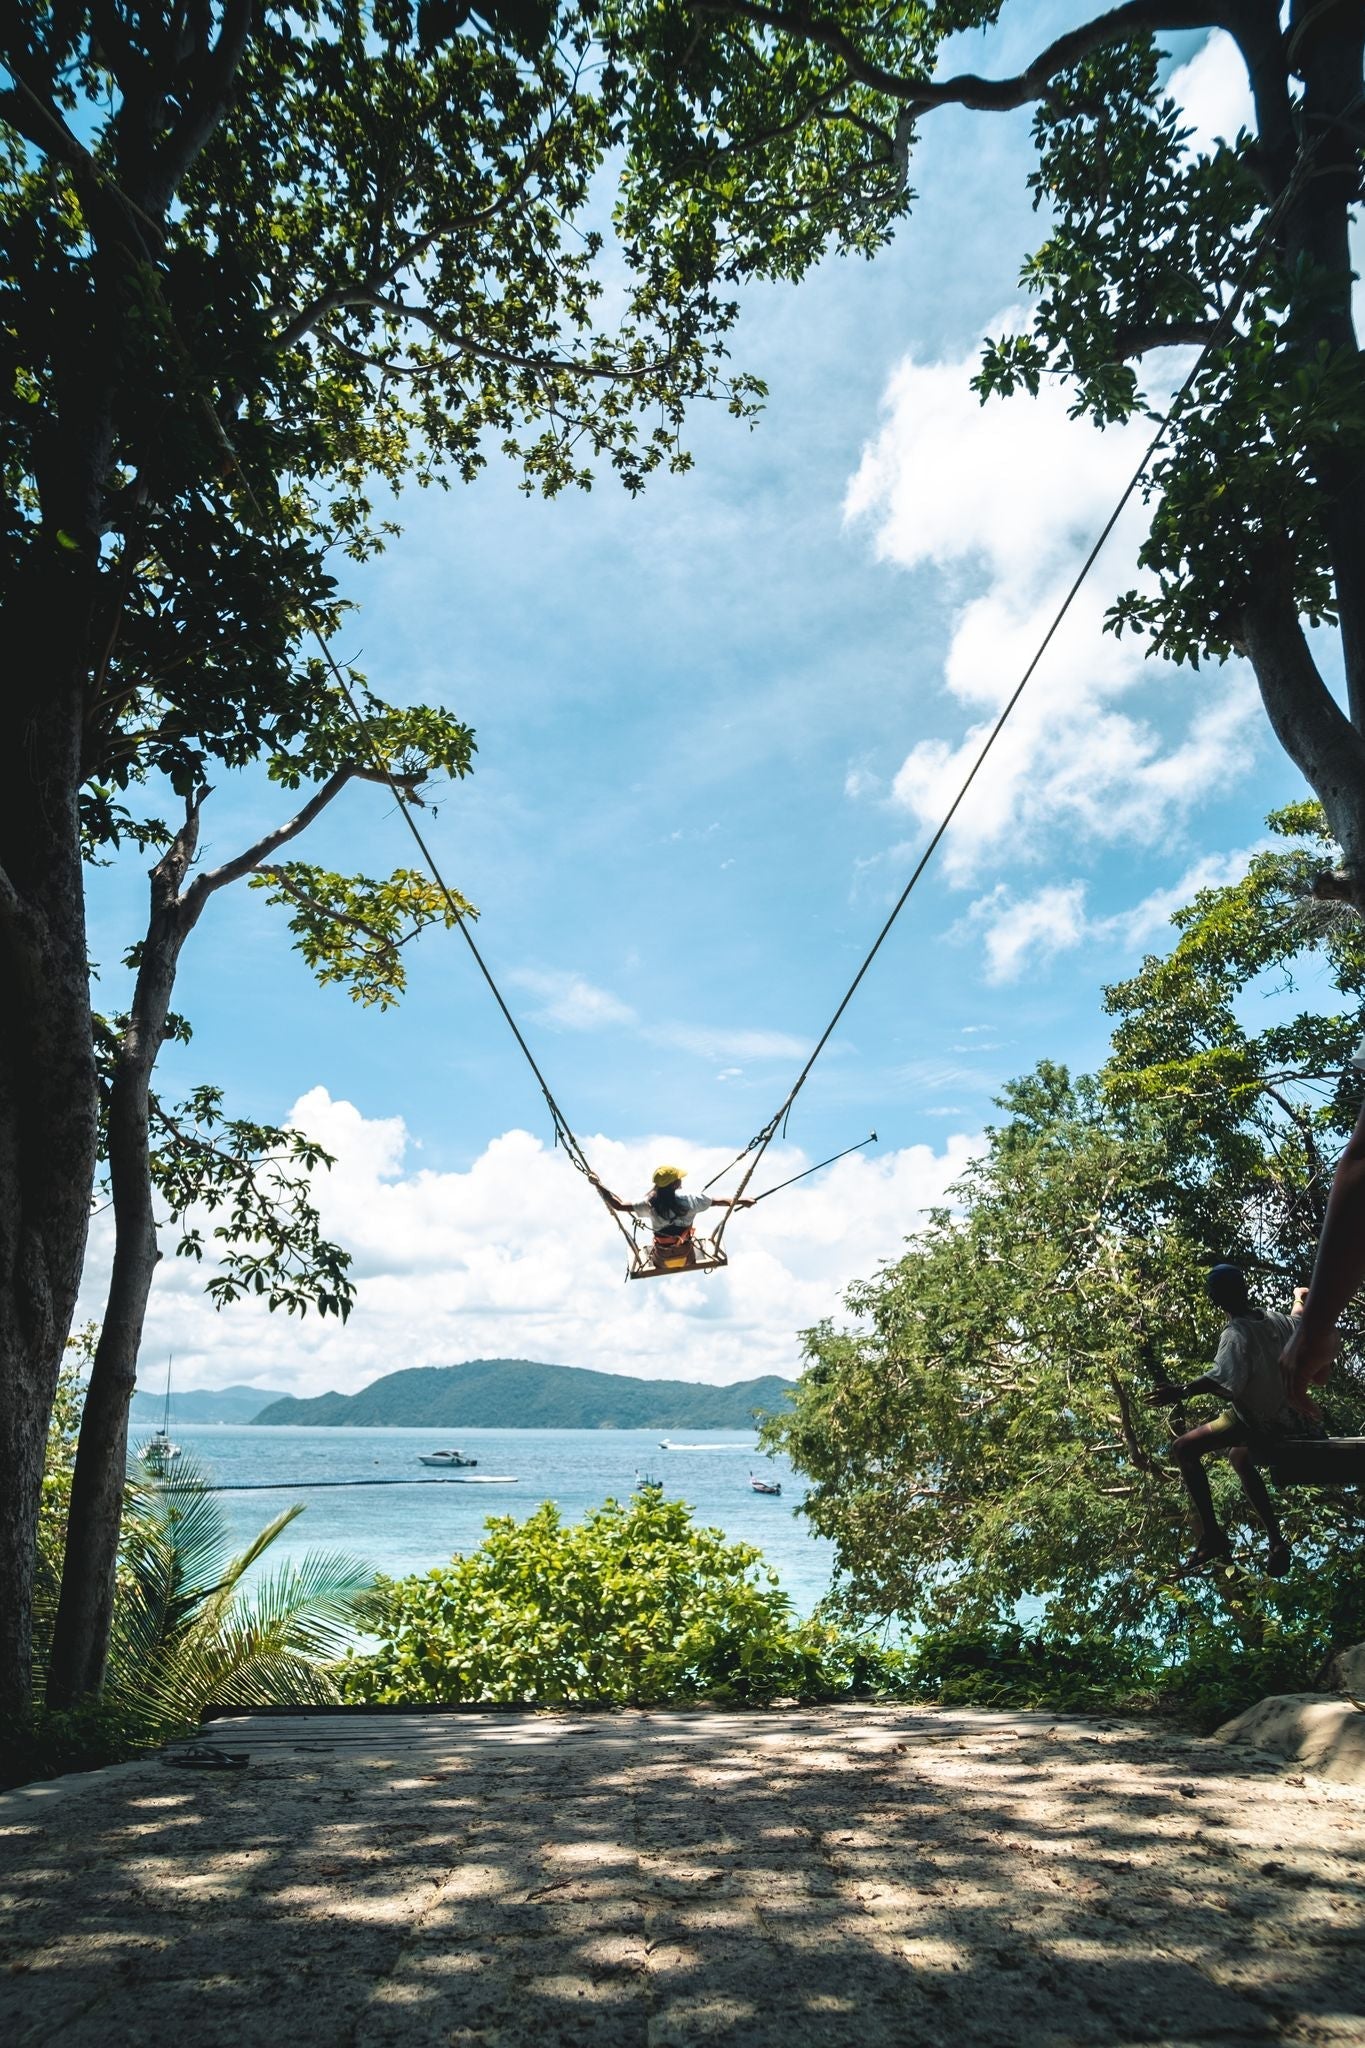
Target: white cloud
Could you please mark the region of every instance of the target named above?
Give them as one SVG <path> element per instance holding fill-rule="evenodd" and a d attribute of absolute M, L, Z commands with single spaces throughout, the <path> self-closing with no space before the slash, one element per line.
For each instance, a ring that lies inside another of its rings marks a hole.
<path fill-rule="evenodd" d="M 1085 933 L 1084 882 L 1048 886 L 1027 899 L 1012 899 L 1004 884 L 974 905 L 966 921 L 968 928 L 979 928 L 983 935 L 986 981 L 996 984 L 1016 980 L 1028 961 L 1044 963 L 1058 953 L 1078 945 Z"/>
<path fill-rule="evenodd" d="M 1228 853 L 1205 856 L 1188 867 L 1176 882 L 1152 892 L 1128 909 L 1095 918 L 1086 913 L 1087 884 L 1079 880 L 1044 887 L 1028 897 L 1016 897 L 1004 883 L 976 901 L 955 930 L 958 938 L 981 941 L 986 981 L 997 985 L 1018 980 L 1026 968 L 1045 965 L 1051 958 L 1087 943 L 1104 942 L 1135 950 L 1158 938 L 1174 939 L 1169 929 L 1171 916 L 1203 889 L 1228 885 L 1243 876 L 1258 845 Z"/>
<path fill-rule="evenodd" d="M 911 747 L 892 782 L 892 801 L 925 829 L 939 821 L 1052 621 L 1087 549 L 1109 516 L 1152 434 L 1146 419 L 1104 431 L 1068 416 L 1069 392 L 1050 380 L 1037 397 L 980 403 L 970 384 L 980 352 L 975 345 L 959 360 L 926 363 L 907 356 L 888 382 L 883 426 L 866 448 L 846 493 L 845 517 L 869 525 L 877 555 L 908 570 L 932 568 L 958 602 L 942 676 L 953 734 L 930 734 Z M 1066 616 L 952 827 L 942 853 L 949 878 L 964 885 L 1007 848 L 1012 863 L 1041 857 L 1059 842 L 1157 844 L 1181 827 L 1197 804 L 1235 782 L 1250 767 L 1263 726 L 1250 673 L 1241 663 L 1194 679 L 1144 659 L 1140 642 L 1103 633 L 1103 617 L 1117 591 L 1141 580 L 1134 562 L 1150 512 L 1134 501 Z M 1229 38 L 1215 37 L 1171 81 L 1200 131 L 1235 132 L 1245 76 Z M 988 324 L 990 333 L 1020 325 L 1017 307 Z M 921 719 L 930 707 L 925 689 L 916 697 Z"/>
<path fill-rule="evenodd" d="M 571 1030 L 592 1031 L 604 1026 L 633 1024 L 637 1019 L 633 1009 L 607 990 L 599 988 L 574 972 L 523 968 L 512 970 L 507 977 L 509 982 L 538 999 L 539 1007 L 532 1013 L 537 1020 Z"/>
<path fill-rule="evenodd" d="M 1205 153 L 1218 141 L 1233 142 L 1241 128 L 1255 129 L 1255 110 L 1246 69 L 1229 34 L 1218 29 L 1209 35 L 1193 58 L 1172 73 L 1165 90 L 1181 107 L 1190 132 L 1190 150 Z"/>
<path fill-rule="evenodd" d="M 148 1358 L 175 1353 L 177 1384 L 186 1387 L 246 1380 L 305 1393 L 354 1388 L 398 1366 L 444 1364 L 478 1356 L 517 1356 L 638 1374 L 721 1382 L 798 1369 L 797 1330 L 837 1310 L 843 1287 L 892 1255 L 967 1165 L 974 1141 L 961 1135 L 872 1157 L 857 1153 L 735 1222 L 727 1240 L 733 1264 L 716 1275 L 624 1286 L 625 1249 L 609 1217 L 564 1156 L 521 1129 L 496 1137 L 465 1172 L 437 1172 L 410 1164 L 411 1139 L 400 1119 L 368 1119 L 353 1105 L 315 1087 L 299 1101 L 290 1117 L 336 1155 L 336 1168 L 316 1181 L 325 1227 L 352 1252 L 361 1296 L 348 1325 L 274 1316 L 252 1301 L 216 1313 L 202 1293 L 206 1270 L 168 1257 L 159 1266 L 145 1335 Z M 682 1159 L 696 1188 L 728 1162 L 726 1153 L 691 1145 L 674 1132 L 627 1145 L 591 1137 L 584 1147 L 606 1183 L 624 1194 L 644 1189 L 658 1157 Z M 109 1247 L 106 1217 L 94 1226 L 84 1314 L 99 1315 Z M 812 1162 L 797 1147 L 771 1149 L 755 1186 L 773 1185 Z"/>

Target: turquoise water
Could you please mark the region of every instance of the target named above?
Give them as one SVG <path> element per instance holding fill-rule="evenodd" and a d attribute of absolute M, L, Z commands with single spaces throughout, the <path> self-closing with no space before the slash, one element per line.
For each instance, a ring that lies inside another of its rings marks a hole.
<path fill-rule="evenodd" d="M 742 1431 L 689 1431 L 685 1440 L 697 1449 L 664 1451 L 658 1432 L 470 1429 L 454 1432 L 405 1429 L 184 1425 L 172 1422 L 173 1439 L 207 1465 L 217 1486 L 280 1481 L 280 1490 L 224 1492 L 221 1500 L 239 1547 L 283 1507 L 301 1500 L 306 1509 L 270 1553 L 279 1559 L 319 1548 L 344 1550 L 391 1576 L 418 1572 L 477 1545 L 487 1516 L 508 1513 L 522 1520 L 546 1499 L 555 1500 L 566 1520 L 576 1520 L 609 1495 L 626 1497 L 643 1474 L 662 1480 L 669 1497 L 685 1499 L 699 1521 L 761 1548 L 799 1614 L 807 1614 L 829 1587 L 833 1552 L 793 1512 L 806 1490 L 783 1460 L 767 1460 Z M 302 1481 L 430 1477 L 418 1454 L 453 1447 L 476 1459 L 482 1475 L 515 1475 L 516 1484 L 389 1485 L 289 1491 Z M 782 1497 L 756 1496 L 749 1486 L 750 1471 L 781 1480 Z M 134 1443 L 151 1433 L 134 1432 Z"/>

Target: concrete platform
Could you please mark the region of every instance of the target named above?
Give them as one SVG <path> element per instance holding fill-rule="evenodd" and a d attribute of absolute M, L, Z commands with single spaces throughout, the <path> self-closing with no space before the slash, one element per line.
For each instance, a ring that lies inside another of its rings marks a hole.
<path fill-rule="evenodd" d="M 1238 2043 L 1365 2043 L 1365 1795 L 1244 1750 L 1123 1724 L 1020 1715 L 857 1708 L 747 1714 L 264 1716 L 212 1724 L 207 1741 L 248 1754 L 242 1771 L 197 1771 L 156 1759 L 0 1798 L 0 2036 L 10 2048 L 125 2048 L 168 2041 L 192 2048 L 667 2048 L 1097 2048 L 1238 2048 Z"/>

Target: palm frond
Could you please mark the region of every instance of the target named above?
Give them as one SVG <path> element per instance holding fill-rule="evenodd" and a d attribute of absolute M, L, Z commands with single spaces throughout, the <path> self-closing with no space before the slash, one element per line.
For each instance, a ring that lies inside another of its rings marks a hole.
<path fill-rule="evenodd" d="M 336 1698 L 335 1686 L 322 1665 L 337 1659 L 354 1635 L 354 1603 L 373 1583 L 373 1569 L 354 1557 L 312 1551 L 250 1587 L 246 1576 L 304 1508 L 295 1504 L 274 1517 L 239 1554 L 230 1555 L 226 1520 L 203 1467 L 190 1458 L 168 1476 L 140 1464 L 129 1489 L 109 1686 L 130 1720 L 153 1733 L 194 1726 L 209 1703 L 315 1703 Z"/>

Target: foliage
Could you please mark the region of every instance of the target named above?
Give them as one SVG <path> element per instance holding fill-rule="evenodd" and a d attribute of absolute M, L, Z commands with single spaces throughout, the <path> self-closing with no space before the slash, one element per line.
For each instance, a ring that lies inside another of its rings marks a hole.
<path fill-rule="evenodd" d="M 1102 1078 L 1108 1098 L 1118 1106 L 1141 1105 L 1159 1119 L 1173 1167 L 1171 1197 L 1192 1236 L 1211 1253 L 1236 1258 L 1282 1292 L 1308 1277 L 1335 1155 L 1356 1118 L 1361 1081 L 1350 1059 L 1365 1027 L 1365 927 L 1354 913 L 1313 898 L 1313 878 L 1337 852 L 1315 804 L 1299 804 L 1272 814 L 1269 828 L 1286 845 L 1256 852 L 1239 881 L 1203 891 L 1172 919 L 1179 936 L 1168 955 L 1147 958 L 1138 974 L 1106 991 L 1106 1008 L 1118 1020 Z M 1339 998 L 1330 1009 L 1290 1006 L 1306 982 L 1317 1004 Z"/>
<path fill-rule="evenodd" d="M 1213 1659 L 1293 1637 L 1298 1665 L 1320 1661 L 1341 1625 L 1365 1527 L 1359 1495 L 1293 1489 L 1279 1503 L 1297 1561 L 1287 1580 L 1263 1583 L 1259 1529 L 1232 1578 L 1183 1580 L 1176 1571 L 1186 1540 L 1184 1495 L 1163 1453 L 1168 1424 L 1143 1402 L 1154 1380 L 1192 1378 L 1211 1355 L 1221 1318 L 1204 1296 L 1201 1277 L 1213 1257 L 1241 1256 L 1259 1275 L 1267 1304 L 1284 1306 L 1312 1243 L 1304 1202 L 1317 1161 L 1293 1141 L 1305 1115 L 1330 1169 L 1329 1141 L 1350 1105 L 1338 1061 L 1360 1029 L 1357 936 L 1334 925 L 1284 924 L 1284 890 L 1300 854 L 1264 856 L 1243 882 L 1205 892 L 1176 921 L 1182 932 L 1174 952 L 1110 994 L 1121 1023 L 1102 1083 L 1045 1064 L 1001 1095 L 1005 1116 L 944 1208 L 875 1279 L 849 1290 L 850 1323 L 806 1332 L 807 1368 L 787 1413 L 766 1424 L 766 1437 L 815 1482 L 802 1511 L 838 1548 L 836 1616 L 860 1624 L 889 1614 L 930 1629 L 1010 1625 L 1022 1599 L 1044 1600 L 1048 1640 L 1095 1637 L 1157 1648 L 1164 1669 L 1211 1642 Z M 1245 1004 L 1264 968 L 1300 963 L 1306 928 L 1348 1002 L 1347 1016 L 1244 1023 Z M 1348 1355 L 1325 1391 L 1326 1420 L 1341 1434 L 1365 1428 L 1365 1380 Z M 1232 1473 L 1218 1460 L 1211 1474 L 1220 1508 L 1238 1530 L 1247 1515 Z M 1317 1075 L 1328 1098 L 1305 1113 L 1286 1085 Z M 1264 1188 L 1273 1193 L 1271 1222 L 1262 1230 Z"/>
<path fill-rule="evenodd" d="M 1047 1708 L 1064 1712 L 1088 1712 L 1132 1700 L 1155 1663 L 1148 1646 L 1098 1633 L 1074 1636 L 1029 1629 L 1016 1622 L 929 1628 L 915 1638 L 908 1662 L 907 1682 L 917 1696 L 945 1706 L 967 1705 L 991 1708 Z"/>
<path fill-rule="evenodd" d="M 54 1620 L 61 1579 L 62 1558 L 81 1417 L 84 1376 L 88 1374 L 98 1332 L 92 1323 L 69 1338 L 48 1428 L 37 1538 L 37 1570 L 34 1589 L 34 1629 L 38 1658 L 44 1660 Z"/>
<path fill-rule="evenodd" d="M 289 923 L 299 951 L 321 985 L 346 985 L 354 1001 L 387 1010 L 407 989 L 402 947 L 429 925 L 438 923 L 448 930 L 462 919 L 478 917 L 473 904 L 453 890 L 449 898 L 429 876 L 418 870 L 399 870 L 381 883 L 364 876 L 348 877 L 301 862 L 263 866 L 251 876 L 250 887 L 268 889 L 271 903 L 287 903 L 293 908 Z"/>
<path fill-rule="evenodd" d="M 205 1467 L 184 1453 L 166 1473 L 141 1455 L 130 1478 L 122 1525 L 109 1669 L 103 1692 L 61 1712 L 42 1709 L 0 1726 L 0 1784 L 118 1760 L 195 1729 L 207 1704 L 322 1703 L 338 1697 L 331 1670 L 350 1638 L 356 1603 L 372 1583 L 368 1566 L 336 1553 L 313 1552 L 262 1577 L 257 1568 L 273 1544 L 304 1510 L 296 1504 L 275 1517 L 240 1553 L 233 1553 L 222 1509 Z M 46 1599 L 35 1645 L 41 1675 L 60 1576 L 63 1529 L 55 1504 L 69 1486 L 82 1389 L 75 1371 L 65 1376 L 49 1447 L 39 1585 Z"/>
<path fill-rule="evenodd" d="M 316 1551 L 252 1580 L 253 1569 L 304 1508 L 295 1504 L 274 1517 L 240 1553 L 233 1554 L 223 1511 L 205 1467 L 184 1453 L 165 1477 L 141 1458 L 135 1471 L 124 1519 L 120 1587 L 107 1696 L 122 1704 L 130 1724 L 151 1739 L 170 1726 L 194 1726 L 207 1704 L 316 1703 L 337 1697 L 325 1667 L 340 1654 L 348 1639 L 355 1602 L 372 1581 L 369 1569 L 353 1557 Z"/>
<path fill-rule="evenodd" d="M 351 1255 L 322 1235 L 310 1177 L 321 1167 L 331 1168 L 333 1157 L 301 1131 L 223 1115 L 221 1090 L 202 1085 L 169 1113 L 152 1097 L 153 1148 L 150 1154 L 151 1182 L 166 1205 L 167 1221 L 180 1228 L 177 1255 L 202 1261 L 205 1245 L 199 1212 L 226 1214 L 212 1229 L 216 1265 L 205 1289 L 219 1307 L 244 1295 L 264 1296 L 271 1311 L 282 1307 L 301 1316 L 309 1307 L 347 1319 L 356 1293 L 349 1275 Z"/>
<path fill-rule="evenodd" d="M 998 84 L 939 65 L 951 37 L 995 24 L 1000 0 L 933 6 L 731 6 L 727 0 L 622 0 L 604 10 L 617 61 L 639 78 L 625 201 L 628 220 L 671 219 L 677 234 L 711 235 L 711 209 L 725 217 L 730 261 L 758 273 L 796 275 L 828 245 L 874 253 L 909 209 L 912 150 L 923 123 L 948 104 L 986 112 L 1033 104 L 1038 165 L 1028 182 L 1048 230 L 1021 275 L 1035 302 L 1030 326 L 987 343 L 977 386 L 984 398 L 1059 379 L 1071 388 L 1075 409 L 1103 425 L 1152 409 L 1135 367 L 1156 350 L 1216 342 L 1149 483 L 1158 508 L 1143 556 L 1155 588 L 1129 594 L 1113 616 L 1179 661 L 1224 656 L 1239 643 L 1238 613 L 1268 538 L 1289 540 L 1296 608 L 1314 623 L 1333 616 L 1331 515 L 1321 485 L 1327 470 L 1365 449 L 1365 373 L 1349 324 L 1345 214 L 1360 194 L 1360 42 L 1321 23 L 1296 25 L 1293 63 L 1253 10 L 1193 9 L 1185 26 L 1228 29 L 1253 80 L 1262 132 L 1198 143 L 1161 83 L 1160 10 L 1107 9 L 1042 51 L 1027 72 Z"/>
<path fill-rule="evenodd" d="M 1365 484 L 1365 363 L 1354 326 L 1349 234 L 1365 161 L 1365 41 L 1360 7 L 1293 5 L 1282 34 L 1268 4 L 1092 7 L 1010 78 L 954 69 L 954 40 L 998 23 L 1001 0 L 867 7 L 841 0 L 814 8 L 782 0 L 609 0 L 602 14 L 612 57 L 633 80 L 623 218 L 660 223 L 705 262 L 723 221 L 725 260 L 740 274 L 798 276 L 827 246 L 873 254 L 909 209 L 915 141 L 940 108 L 973 109 L 976 119 L 1030 105 L 1038 166 L 1028 181 L 1046 224 L 1042 243 L 1021 269 L 1032 318 L 986 345 L 975 385 L 983 400 L 1057 379 L 1098 427 L 1163 410 L 1192 350 L 1200 352 L 1142 485 L 1153 516 L 1138 558 L 1147 576 L 1110 608 L 1108 629 L 1138 634 L 1149 652 L 1189 666 L 1249 654 L 1277 736 L 1329 810 L 1353 900 L 1365 905 Z M 1225 34 L 1250 86 L 1256 126 L 1221 140 L 1197 138 L 1163 85 L 1162 54 L 1153 37 L 1174 25 Z M 1340 708 L 1303 626 L 1339 626 L 1349 710 Z M 1027 34 L 1032 12 L 1018 0 L 1009 23 Z"/>
<path fill-rule="evenodd" d="M 381 1582 L 365 1613 L 367 1627 L 382 1639 L 375 1653 L 349 1658 L 340 1678 L 346 1698 L 380 1703 L 491 1702 L 650 1704 L 682 1700 L 747 1701 L 868 1686 L 881 1669 L 874 1654 L 824 1629 L 797 1629 L 788 1602 L 754 1546 L 727 1542 L 718 1530 L 694 1526 L 687 1505 L 646 1484 L 625 1504 L 610 1498 L 578 1524 L 566 1525 L 550 1501 L 520 1524 L 509 1517 L 491 1517 L 482 1546 L 419 1578 Z"/>
<path fill-rule="evenodd" d="M 395 530 L 373 501 L 376 490 L 474 477 L 496 450 L 519 468 L 527 490 L 588 486 L 599 460 L 636 491 L 657 467 L 687 465 L 679 434 L 688 401 L 712 396 L 747 415 L 760 387 L 724 368 L 724 338 L 735 309 L 715 294 L 714 266 L 688 269 L 663 238 L 640 225 L 610 248 L 585 218 L 592 186 L 618 136 L 620 85 L 594 68 L 588 13 L 576 5 L 467 14 L 436 31 L 433 10 L 356 0 L 311 1 L 197 17 L 176 43 L 163 37 L 158 10 L 131 5 L 114 33 L 107 11 L 85 5 L 13 22 L 3 49 L 16 81 L 0 93 L 7 401 L 0 422 L 12 576 L 22 577 L 33 549 L 87 550 L 96 531 L 41 528 L 59 515 L 61 435 L 91 425 L 104 437 L 100 502 L 82 511 L 101 536 L 89 730 L 87 829 L 95 846 L 140 829 L 119 806 L 129 781 L 156 770 L 184 797 L 204 783 L 210 760 L 235 768 L 258 755 L 267 728 L 287 750 L 337 723 L 329 664 L 297 653 L 303 625 L 339 616 L 329 549 L 364 560 Z M 69 413 L 70 384 L 94 372 L 86 414 Z"/>

